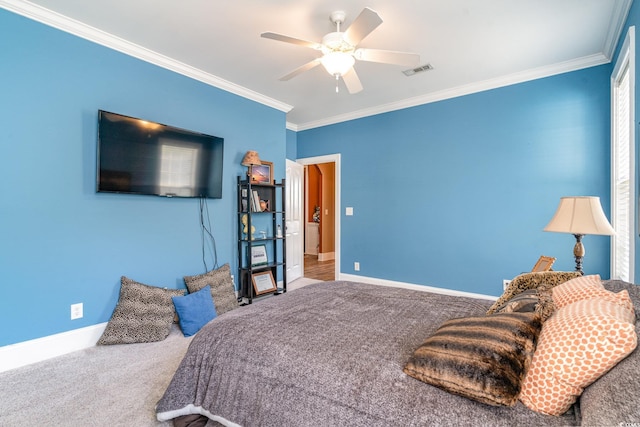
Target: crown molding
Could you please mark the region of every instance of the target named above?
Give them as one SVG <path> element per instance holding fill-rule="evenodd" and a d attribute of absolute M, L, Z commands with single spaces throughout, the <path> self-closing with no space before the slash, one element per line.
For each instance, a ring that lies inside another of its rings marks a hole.
<path fill-rule="evenodd" d="M 296 131 L 300 130 L 298 126 L 298 125 L 295 124 L 288 121 L 286 123 L 286 128 L 287 130 Z"/>
<path fill-rule="evenodd" d="M 398 101 L 305 123 L 286 122 L 286 128 L 296 132 L 334 124 L 453 98 L 542 78 L 604 64 L 610 62 L 613 55 L 620 35 L 623 30 L 633 0 L 616 0 L 616 7 L 613 20 L 602 53 L 535 69 L 444 90 L 420 96 Z M 292 110 L 293 106 L 266 96 L 150 50 L 47 9 L 24 0 L 0 0 L 0 7 L 44 24 L 150 63 L 197 80 L 209 85 L 287 113 Z"/>
<path fill-rule="evenodd" d="M 617 46 L 617 43 L 620 38 L 626 22 L 633 0 L 617 0 L 614 7 L 613 18 L 610 24 L 608 33 L 603 48 L 604 55 L 611 60 L 613 59 L 613 55 Z"/>
<path fill-rule="evenodd" d="M 611 59 L 602 54 L 597 54 L 552 65 L 548 67 L 542 67 L 497 78 L 460 86 L 420 96 L 381 105 L 319 120 L 296 125 L 297 131 L 301 131 L 371 116 L 435 102 L 512 85 L 565 73 L 609 63 Z"/>
<path fill-rule="evenodd" d="M 0 7 L 38 22 L 120 52 L 133 57 L 191 78 L 209 85 L 287 113 L 294 107 L 292 106 L 233 83 L 143 47 L 50 10 L 26 1 L 18 0 L 0 0 Z"/>

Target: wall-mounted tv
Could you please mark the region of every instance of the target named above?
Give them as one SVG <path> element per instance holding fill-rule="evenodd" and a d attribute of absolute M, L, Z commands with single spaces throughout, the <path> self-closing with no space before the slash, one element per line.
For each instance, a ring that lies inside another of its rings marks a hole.
<path fill-rule="evenodd" d="M 223 147 L 224 139 L 109 112 L 99 109 L 98 143 L 97 192 L 105 192 L 162 196 L 169 197 L 197 197 L 222 198 Z"/>

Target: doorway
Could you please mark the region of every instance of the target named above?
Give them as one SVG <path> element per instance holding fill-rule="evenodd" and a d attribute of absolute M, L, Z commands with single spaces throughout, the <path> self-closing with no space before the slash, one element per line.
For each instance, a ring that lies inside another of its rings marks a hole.
<path fill-rule="evenodd" d="M 304 198 L 304 277 L 327 281 L 339 279 L 340 261 L 340 154 L 329 155 L 299 159 L 296 162 L 305 166 Z"/>
<path fill-rule="evenodd" d="M 325 281 L 331 281 L 335 280 L 335 261 L 334 259 L 323 261 L 319 261 L 317 255 L 305 254 L 304 257 L 304 278 L 315 279 Z"/>

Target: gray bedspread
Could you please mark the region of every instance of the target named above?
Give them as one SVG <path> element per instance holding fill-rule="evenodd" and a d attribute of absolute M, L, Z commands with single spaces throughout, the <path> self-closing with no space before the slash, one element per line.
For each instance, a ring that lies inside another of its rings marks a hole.
<path fill-rule="evenodd" d="M 493 407 L 451 394 L 407 376 L 401 369 L 415 349 L 447 319 L 485 313 L 492 302 L 483 300 L 350 282 L 327 282 L 312 285 L 229 312 L 213 320 L 195 336 L 185 357 L 156 409 L 160 421 L 182 415 L 199 413 L 220 421 L 225 420 L 243 426 L 386 426 L 535 426 L 574 425 L 578 422 L 572 409 L 562 417 L 545 416 L 531 411 L 519 403 L 514 407 Z"/>

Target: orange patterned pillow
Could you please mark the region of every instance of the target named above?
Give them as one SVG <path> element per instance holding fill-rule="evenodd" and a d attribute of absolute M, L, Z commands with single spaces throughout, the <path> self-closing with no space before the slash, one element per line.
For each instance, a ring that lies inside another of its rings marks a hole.
<path fill-rule="evenodd" d="M 633 306 L 628 307 L 615 301 L 609 300 L 605 298 L 593 298 L 591 299 L 578 301 L 568 305 L 559 310 L 554 313 L 556 321 L 567 320 L 580 316 L 611 316 L 634 325 L 636 320 Z M 626 295 L 630 299 L 625 289 L 618 294 L 613 295 Z"/>
<path fill-rule="evenodd" d="M 626 290 L 616 293 L 606 290 L 602 284 L 599 275 L 591 275 L 572 279 L 552 289 L 552 296 L 555 307 L 558 309 L 578 301 L 594 298 L 601 298 L 618 304 L 633 311 L 633 304 Z"/>
<path fill-rule="evenodd" d="M 519 398 L 526 406 L 535 411 L 551 415 L 560 415 L 568 410 L 585 388 L 613 367 L 632 352 L 637 344 L 634 312 L 614 302 L 599 298 L 594 298 L 574 303 L 559 309 L 544 323 L 530 368 L 525 377 Z"/>

